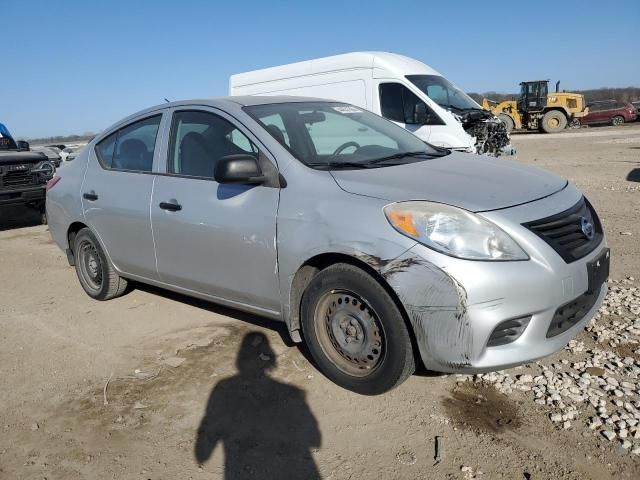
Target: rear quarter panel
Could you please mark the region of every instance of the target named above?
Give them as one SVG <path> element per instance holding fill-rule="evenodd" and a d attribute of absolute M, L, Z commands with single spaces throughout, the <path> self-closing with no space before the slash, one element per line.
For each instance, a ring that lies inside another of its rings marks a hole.
<path fill-rule="evenodd" d="M 67 233 L 70 225 L 75 221 L 83 222 L 83 214 L 80 193 L 88 162 L 89 149 L 94 147 L 90 144 L 72 161 L 63 163 L 56 173 L 61 179 L 47 194 L 46 201 L 46 206 L 49 228 L 52 237 L 56 244 L 64 251 L 69 247 Z"/>

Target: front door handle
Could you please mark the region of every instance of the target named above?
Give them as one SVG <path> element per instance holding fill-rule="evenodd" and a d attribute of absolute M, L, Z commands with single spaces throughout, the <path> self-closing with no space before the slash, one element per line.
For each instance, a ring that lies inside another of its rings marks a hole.
<path fill-rule="evenodd" d="M 89 201 L 95 201 L 99 198 L 97 194 L 92 189 L 92 191 L 84 193 L 83 196 L 83 198 Z"/>
<path fill-rule="evenodd" d="M 182 206 L 180 204 L 179 205 L 175 199 L 172 199 L 168 202 L 162 202 L 158 205 L 161 209 L 174 212 L 182 210 Z"/>

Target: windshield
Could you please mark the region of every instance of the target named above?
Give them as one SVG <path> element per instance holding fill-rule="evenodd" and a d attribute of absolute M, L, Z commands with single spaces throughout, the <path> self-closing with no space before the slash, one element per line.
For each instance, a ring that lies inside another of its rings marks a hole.
<path fill-rule="evenodd" d="M 465 93 L 455 86 L 444 77 L 437 75 L 409 75 L 405 77 L 410 81 L 430 98 L 443 108 L 461 111 L 472 109 L 481 109 L 481 106 Z"/>
<path fill-rule="evenodd" d="M 4 124 L 0 123 L 0 150 L 13 150 L 18 148 L 14 140 L 8 130 Z"/>
<path fill-rule="evenodd" d="M 444 155 L 443 151 L 427 144 L 402 128 L 370 112 L 347 104 L 323 102 L 297 102 L 295 103 L 277 103 L 245 107 L 245 111 L 258 121 L 266 130 L 298 159 L 307 165 L 316 168 L 363 168 L 374 165 L 378 167 L 423 160 L 430 157 Z"/>

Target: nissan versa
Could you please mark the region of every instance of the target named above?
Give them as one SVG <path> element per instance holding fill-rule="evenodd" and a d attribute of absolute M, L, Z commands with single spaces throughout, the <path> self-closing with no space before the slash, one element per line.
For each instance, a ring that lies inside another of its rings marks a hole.
<path fill-rule="evenodd" d="M 294 342 L 305 341 L 321 372 L 339 385 L 363 394 L 380 394 L 398 385 L 412 373 L 419 358 L 428 369 L 445 372 L 479 372 L 505 368 L 538 359 L 562 348 L 588 323 L 605 295 L 610 260 L 602 226 L 592 206 L 572 184 L 554 174 L 514 163 L 430 146 L 402 128 L 374 114 L 348 104 L 295 97 L 234 97 L 169 103 L 131 115 L 95 138 L 74 161 L 64 165 L 48 185 L 47 208 L 51 234 L 76 270 L 80 283 L 89 296 L 102 301 L 124 294 L 128 280 L 140 281 L 284 321 Z"/>

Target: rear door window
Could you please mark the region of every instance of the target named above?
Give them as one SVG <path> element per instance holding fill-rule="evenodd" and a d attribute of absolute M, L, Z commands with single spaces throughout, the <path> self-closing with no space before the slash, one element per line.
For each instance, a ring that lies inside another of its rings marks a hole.
<path fill-rule="evenodd" d="M 122 128 L 100 141 L 96 146 L 97 157 L 104 168 L 140 172 L 152 172 L 155 145 L 161 118 L 161 114 L 134 123 Z"/>

